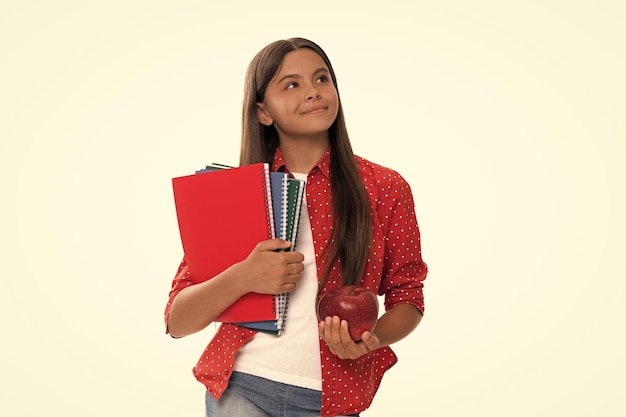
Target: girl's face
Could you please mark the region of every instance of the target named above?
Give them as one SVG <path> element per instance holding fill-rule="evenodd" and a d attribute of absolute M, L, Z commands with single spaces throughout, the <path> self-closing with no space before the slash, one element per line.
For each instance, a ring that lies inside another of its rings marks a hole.
<path fill-rule="evenodd" d="M 312 50 L 305 47 L 286 54 L 278 71 L 267 86 L 263 103 L 258 103 L 259 119 L 262 124 L 269 126 L 273 124 L 278 133 L 280 141 L 302 139 L 324 140 L 328 142 L 328 130 L 336 118 L 338 111 L 338 96 L 337 91 L 332 81 L 329 69 L 322 58 Z"/>

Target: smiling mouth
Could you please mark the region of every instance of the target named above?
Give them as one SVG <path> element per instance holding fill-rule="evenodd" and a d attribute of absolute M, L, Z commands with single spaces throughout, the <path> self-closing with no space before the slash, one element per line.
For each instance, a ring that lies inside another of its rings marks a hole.
<path fill-rule="evenodd" d="M 315 107 L 304 112 L 303 114 L 316 114 L 321 113 L 327 110 L 327 108 L 325 107 Z"/>

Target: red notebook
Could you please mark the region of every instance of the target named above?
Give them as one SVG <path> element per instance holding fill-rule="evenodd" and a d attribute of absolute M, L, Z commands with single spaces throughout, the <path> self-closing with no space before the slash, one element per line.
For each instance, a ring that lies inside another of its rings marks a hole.
<path fill-rule="evenodd" d="M 274 237 L 270 180 L 268 164 L 259 163 L 235 168 L 190 175 L 172 179 L 175 203 L 184 255 L 194 283 L 202 282 L 212 278 L 233 264 L 246 258 L 253 248 L 261 241 Z M 216 320 L 222 322 L 239 322 L 273 320 L 277 319 L 274 295 L 269 294 L 247 293 L 221 314 Z"/>

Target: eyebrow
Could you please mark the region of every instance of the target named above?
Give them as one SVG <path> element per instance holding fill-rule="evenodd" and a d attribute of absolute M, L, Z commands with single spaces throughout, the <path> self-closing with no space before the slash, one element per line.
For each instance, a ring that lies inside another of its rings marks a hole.
<path fill-rule="evenodd" d="M 297 79 L 301 78 L 301 76 L 297 74 L 288 74 L 281 77 L 278 81 L 277 79 L 277 84 L 281 83 L 285 80 L 290 78 Z M 313 72 L 313 76 L 314 76 L 321 72 L 329 72 L 329 70 L 325 67 L 320 67 Z"/>

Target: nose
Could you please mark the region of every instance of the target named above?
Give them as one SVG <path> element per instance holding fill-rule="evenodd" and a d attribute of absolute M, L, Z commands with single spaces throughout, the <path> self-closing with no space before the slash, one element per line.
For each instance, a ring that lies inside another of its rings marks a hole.
<path fill-rule="evenodd" d="M 306 98 L 308 100 L 312 100 L 321 98 L 321 95 L 319 91 L 316 86 L 311 86 L 311 87 L 307 93 Z"/>

